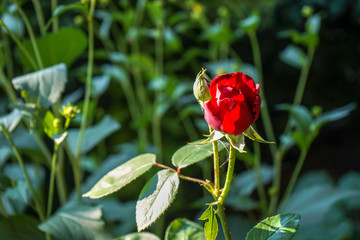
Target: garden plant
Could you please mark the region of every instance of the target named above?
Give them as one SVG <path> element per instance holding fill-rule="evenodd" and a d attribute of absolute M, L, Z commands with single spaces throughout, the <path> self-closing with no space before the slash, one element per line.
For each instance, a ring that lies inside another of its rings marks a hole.
<path fill-rule="evenodd" d="M 290 92 L 291 100 L 270 105 L 266 95 L 277 94 L 266 89 L 272 84 L 265 73 L 258 33 L 269 17 L 266 11 L 280 2 L 258 0 L 255 7 L 245 1 L 204 2 L 192 0 L 140 0 L 136 1 L 86 0 L 79 1 L 5 0 L 0 3 L 1 42 L 0 50 L 0 239 L 46 239 L 189 240 L 242 239 L 250 240 L 281 239 L 355 239 L 360 236 L 358 216 L 360 208 L 360 173 L 353 172 L 340 176 L 336 184 L 325 172 L 301 173 L 315 139 L 326 124 L 349 118 L 357 107 L 354 101 L 325 112 L 320 105 L 305 106 L 303 102 L 314 58 L 321 42 L 320 31 L 325 14 L 311 5 L 302 5 L 298 10 L 302 26 L 281 29 L 276 36 L 288 45 L 275 57 L 297 70 L 298 80 Z M 235 44 L 241 39 L 248 42 L 248 52 L 239 51 Z M 251 56 L 252 64 L 243 60 L 243 54 Z M 287 164 L 289 155 L 294 165 Z"/>

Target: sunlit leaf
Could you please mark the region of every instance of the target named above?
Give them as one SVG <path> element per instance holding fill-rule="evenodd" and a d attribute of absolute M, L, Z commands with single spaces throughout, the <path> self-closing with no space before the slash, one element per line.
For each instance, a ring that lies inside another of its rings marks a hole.
<path fill-rule="evenodd" d="M 104 230 L 105 223 L 101 219 L 102 214 L 101 212 L 101 208 L 96 206 L 96 207 L 89 206 L 79 202 L 70 202 L 59 210 L 54 215 L 44 222 L 39 225 L 39 229 L 45 232 L 49 233 L 57 239 L 74 239 L 85 240 L 104 239 L 108 239 L 111 237 Z"/>
<path fill-rule="evenodd" d="M 256 31 L 260 23 L 260 13 L 257 11 L 253 11 L 251 15 L 247 18 L 241 21 L 240 20 L 239 27 L 245 32 Z"/>
<path fill-rule="evenodd" d="M 249 231 L 246 237 L 246 240 L 270 240 L 274 239 L 289 240 L 293 237 L 299 227 L 300 219 L 301 218 L 299 214 L 291 213 L 287 213 L 285 214 L 281 214 L 264 219 L 253 228 Z"/>
<path fill-rule="evenodd" d="M 200 225 L 185 218 L 179 218 L 177 219 L 176 219 L 168 225 L 165 235 L 165 240 L 182 240 L 186 239 L 197 240 L 205 240 L 204 231 L 204 230 Z"/>
<path fill-rule="evenodd" d="M 205 221 L 204 228 L 205 236 L 207 240 L 215 240 L 217 236 L 218 232 L 218 224 L 216 216 L 215 209 L 210 205 L 200 217 L 199 219 Z"/>
<path fill-rule="evenodd" d="M 182 147 L 176 151 L 173 155 L 171 160 L 173 165 L 179 168 L 184 168 L 188 166 L 203 160 L 209 157 L 213 154 L 212 144 L 211 143 L 207 143 L 207 144 L 200 145 L 194 144 L 189 144 Z"/>
<path fill-rule="evenodd" d="M 18 17 L 9 13 L 5 12 L 3 13 L 2 14 L 1 19 L 7 27 L 14 35 L 18 37 L 22 37 L 24 33 L 24 25 L 22 20 Z M 3 28 L 1 27 L 0 27 L 1 29 Z M 6 32 L 5 30 L 4 32 Z"/>
<path fill-rule="evenodd" d="M 357 104 L 355 103 L 351 103 L 349 104 L 339 108 L 333 109 L 333 110 L 322 113 L 315 121 L 316 123 L 316 125 L 321 126 L 329 122 L 336 121 L 345 117 L 349 115 L 351 111 L 355 110 L 357 108 Z"/>
<path fill-rule="evenodd" d="M 93 126 L 86 128 L 82 144 L 81 151 L 82 154 L 86 153 L 111 134 L 116 131 L 120 128 L 120 124 L 110 116 L 106 115 L 99 123 Z M 70 129 L 67 139 L 71 151 L 75 156 L 77 149 L 78 145 L 78 141 L 80 130 L 76 129 Z"/>
<path fill-rule="evenodd" d="M 95 184 L 95 185 L 90 191 L 83 195 L 85 197 L 95 198 L 99 198 L 107 195 L 119 190 L 123 187 L 143 174 L 151 168 L 155 162 L 156 155 L 152 154 L 142 154 L 130 160 L 109 172 Z"/>
<path fill-rule="evenodd" d="M 137 203 L 136 208 L 136 218 L 138 232 L 148 227 L 160 217 L 166 210 L 174 200 L 176 196 L 178 190 L 179 184 L 179 176 L 174 172 L 166 169 L 160 171 L 149 180 L 142 190 Z"/>
<path fill-rule="evenodd" d="M 155 235 L 156 234 L 145 232 L 142 232 L 138 233 L 131 233 L 121 237 L 113 239 L 116 240 L 160 240 L 160 238 Z"/>
<path fill-rule="evenodd" d="M 110 83 L 110 77 L 106 75 L 101 75 L 103 76 L 97 76 L 93 78 L 92 85 L 92 90 L 96 95 L 101 96 L 107 89 Z"/>
<path fill-rule="evenodd" d="M 64 91 L 67 80 L 67 72 L 66 65 L 63 63 L 57 65 L 38 71 L 20 76 L 13 79 L 12 82 L 15 89 L 21 90 L 25 90 L 29 96 L 35 97 L 44 108 L 48 108 L 58 100 L 62 92 Z"/>

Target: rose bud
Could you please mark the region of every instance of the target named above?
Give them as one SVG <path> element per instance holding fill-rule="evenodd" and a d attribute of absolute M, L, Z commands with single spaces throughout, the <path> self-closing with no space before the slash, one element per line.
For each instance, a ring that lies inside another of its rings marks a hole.
<path fill-rule="evenodd" d="M 251 77 L 241 72 L 226 74 L 219 75 L 212 80 L 210 86 L 210 91 L 211 99 L 204 102 L 204 117 L 208 124 L 215 130 L 231 134 L 238 135 L 242 133 L 254 123 L 258 117 L 260 111 L 261 99 L 259 95 L 259 84 L 256 84 Z"/>
<path fill-rule="evenodd" d="M 194 83 L 193 88 L 193 93 L 195 97 L 199 102 L 202 107 L 203 107 L 203 102 L 208 100 L 211 99 L 210 90 L 210 84 L 211 80 L 207 75 L 205 72 L 206 72 L 206 69 L 202 69 L 198 74 Z"/>

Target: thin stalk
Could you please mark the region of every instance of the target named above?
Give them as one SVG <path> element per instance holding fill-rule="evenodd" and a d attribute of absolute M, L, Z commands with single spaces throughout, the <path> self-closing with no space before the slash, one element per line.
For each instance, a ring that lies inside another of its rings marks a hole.
<path fill-rule="evenodd" d="M 274 130 L 273 130 L 270 116 L 269 112 L 265 95 L 263 79 L 262 64 L 259 44 L 258 41 L 255 31 L 250 31 L 248 35 L 249 35 L 250 42 L 251 44 L 254 61 L 255 66 L 258 71 L 259 76 L 260 90 L 260 96 L 262 100 L 262 108 L 260 112 L 262 119 L 266 136 L 270 141 L 275 141 L 275 137 Z M 275 159 L 277 148 L 276 144 L 270 144 L 269 146 L 273 159 Z"/>
<path fill-rule="evenodd" d="M 46 35 L 45 34 L 45 29 L 44 16 L 42 11 L 40 2 L 37 0 L 32 0 L 34 7 L 36 15 L 40 30 L 42 36 Z"/>
<path fill-rule="evenodd" d="M 54 143 L 54 152 L 52 158 L 51 169 L 50 180 L 48 198 L 47 212 L 46 217 L 48 218 L 51 214 L 53 202 L 54 193 L 55 177 L 56 170 L 57 166 L 56 162 L 58 157 L 58 153 L 59 145 L 56 143 Z"/>
<path fill-rule="evenodd" d="M 232 182 L 234 169 L 235 163 L 235 152 L 236 150 L 230 145 L 229 159 L 228 166 L 225 183 L 224 188 L 223 188 L 220 196 L 218 199 L 219 204 L 223 204 L 228 194 Z"/>
<path fill-rule="evenodd" d="M 11 79 L 14 77 L 14 67 L 12 55 L 12 50 L 11 45 L 9 41 L 9 39 L 7 35 L 4 31 L 0 31 L 2 32 L 2 36 L 4 40 L 4 49 L 6 62 L 6 66 L 7 74 L 10 80 Z"/>
<path fill-rule="evenodd" d="M 8 216 L 8 215 L 2 201 L 2 193 L 0 190 L 0 209 L 4 217 L 7 218 Z"/>
<path fill-rule="evenodd" d="M 298 84 L 294 98 L 293 104 L 297 105 L 301 104 L 302 99 L 306 84 L 310 68 L 313 58 L 315 51 L 315 47 L 311 45 L 308 49 L 307 58 L 302 66 Z M 276 207 L 279 197 L 279 193 L 281 178 L 282 160 L 284 156 L 284 151 L 277 153 L 274 164 L 275 169 L 273 183 L 272 187 L 275 191 L 271 198 L 268 215 L 274 215 Z M 285 135 L 288 134 L 291 129 L 290 121 L 288 119 L 284 132 Z M 282 149 L 280 145 L 279 149 Z"/>
<path fill-rule="evenodd" d="M 35 61 L 27 50 L 21 42 L 9 29 L 5 24 L 4 22 L 0 20 L 0 25 L 4 28 L 11 38 L 12 38 L 28 60 L 34 69 L 40 69 L 40 68 L 36 63 Z"/>
<path fill-rule="evenodd" d="M 59 23 L 58 18 L 55 18 L 52 23 L 52 26 L 53 32 L 57 32 L 59 27 Z M 58 3 L 58 0 L 51 0 L 51 9 L 53 13 L 57 7 Z"/>
<path fill-rule="evenodd" d="M 292 192 L 297 180 L 303 165 L 307 155 L 308 150 L 301 150 L 301 152 L 298 160 L 294 171 L 291 177 L 288 185 L 284 194 L 284 196 L 282 202 L 282 203 L 283 208 L 286 204 L 290 195 Z"/>
<path fill-rule="evenodd" d="M 40 69 L 43 69 L 43 63 L 41 57 L 36 41 L 36 39 L 29 21 L 26 15 L 20 5 L 21 4 L 18 4 L 17 0 L 13 0 L 17 6 L 17 8 L 24 22 L 28 32 L 32 46 L 33 47 L 37 62 L 38 65 Z"/>
<path fill-rule="evenodd" d="M 64 175 L 64 151 L 62 146 L 60 146 L 59 149 L 58 163 L 56 169 L 56 176 L 57 190 L 59 197 L 60 204 L 63 205 L 66 203 L 67 198 L 66 194 L 67 195 L 66 183 Z"/>
<path fill-rule="evenodd" d="M 266 214 L 267 208 L 267 202 L 264 184 L 263 183 L 262 178 L 261 167 L 260 169 L 261 163 L 260 161 L 261 157 L 260 144 L 256 142 L 253 142 L 254 144 L 255 161 L 254 166 L 255 164 L 254 168 L 256 176 L 257 185 L 257 189 L 260 199 L 260 203 L 261 209 L 264 214 Z"/>
<path fill-rule="evenodd" d="M 44 213 L 42 208 L 41 207 L 38 197 L 34 189 L 31 181 L 27 171 L 23 160 L 10 134 L 6 128 L 0 122 L 0 127 L 2 132 L 5 136 L 9 142 L 13 150 L 21 168 L 24 174 L 26 182 L 27 182 L 31 195 L 34 201 L 35 205 L 36 212 L 37 212 L 41 221 L 44 221 L 45 219 Z"/>
<path fill-rule="evenodd" d="M 161 125 L 162 115 L 157 113 L 157 107 L 161 104 L 162 90 L 156 90 L 155 93 L 156 100 L 154 101 L 153 114 L 153 122 L 152 126 L 153 134 L 153 138 L 154 144 L 157 150 L 159 162 L 162 162 L 162 140 Z M 162 15 L 161 19 L 157 25 L 157 31 L 158 35 L 155 39 L 155 50 L 156 70 L 156 77 L 163 77 L 164 59 L 163 36 L 164 20 Z M 162 0 L 160 0 L 161 7 L 163 4 Z"/>
<path fill-rule="evenodd" d="M 299 105 L 301 104 L 303 95 L 308 77 L 309 71 L 311 66 L 315 51 L 315 47 L 313 46 L 309 46 L 307 54 L 307 58 L 302 66 L 299 79 L 294 98 L 293 103 L 295 105 Z M 285 128 L 284 133 L 285 135 L 289 132 L 291 128 L 290 121 L 288 121 Z"/>
<path fill-rule="evenodd" d="M 6 77 L 4 73 L 2 68 L 0 68 L 0 80 L 5 91 L 9 98 L 11 103 L 14 104 L 16 104 L 17 100 L 17 97 L 13 88 L 12 87 L 12 86 Z"/>
<path fill-rule="evenodd" d="M 87 123 L 87 120 L 90 103 L 91 88 L 92 82 L 91 83 L 92 78 L 94 59 L 94 40 L 93 17 L 95 9 L 96 0 L 91 0 L 90 5 L 90 9 L 88 17 L 88 40 L 89 44 L 88 49 L 88 64 L 86 82 L 84 104 L 80 129 L 77 148 L 75 157 L 73 163 L 76 190 L 77 192 L 77 197 L 80 201 L 81 197 L 81 178 L 79 162 L 80 157 L 81 153 L 81 148 L 82 144 Z"/>
<path fill-rule="evenodd" d="M 218 147 L 218 143 L 219 142 L 215 141 L 211 144 L 213 145 L 214 167 L 214 195 L 217 196 L 219 195 L 220 187 L 220 181 L 219 164 L 219 160 Z"/>
<path fill-rule="evenodd" d="M 220 220 L 224 235 L 226 240 L 231 240 L 231 236 L 227 221 L 225 213 L 223 204 L 219 204 L 221 203 L 217 204 L 217 213 Z"/>

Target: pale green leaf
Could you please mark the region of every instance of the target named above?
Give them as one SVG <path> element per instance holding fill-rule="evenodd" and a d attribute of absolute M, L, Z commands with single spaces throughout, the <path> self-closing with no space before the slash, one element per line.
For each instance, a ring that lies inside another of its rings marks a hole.
<path fill-rule="evenodd" d="M 49 67 L 60 63 L 64 63 L 69 66 L 83 53 L 87 46 L 87 38 L 82 30 L 69 27 L 63 27 L 58 31 L 54 33 L 49 33 L 42 37 L 36 39 L 36 43 L 38 47 L 39 51 L 44 67 Z M 23 53 L 24 52 L 19 52 L 19 58 L 21 62 L 26 68 L 31 70 L 35 70 Z M 35 58 L 35 55 L 31 41 L 27 39 L 23 44 L 29 53 Z"/>
<path fill-rule="evenodd" d="M 225 134 L 219 131 L 214 130 L 210 133 L 209 137 L 202 143 L 208 143 L 220 140 L 222 138 L 226 135 Z"/>
<path fill-rule="evenodd" d="M 199 145 L 195 143 L 196 144 L 189 144 L 182 147 L 176 151 L 173 155 L 171 160 L 173 165 L 179 168 L 184 168 L 188 166 L 203 160 L 209 157 L 213 154 L 212 144 L 210 143 Z"/>
<path fill-rule="evenodd" d="M 99 198 L 107 195 L 119 190 L 123 187 L 137 178 L 143 174 L 151 168 L 155 162 L 156 155 L 152 154 L 142 154 L 130 160 L 109 172 L 105 176 L 99 180 L 91 190 L 83 195 L 85 197 L 95 198 Z"/>
<path fill-rule="evenodd" d="M 81 149 L 81 153 L 84 154 L 88 152 L 100 142 L 108 136 L 119 129 L 121 125 L 117 121 L 110 117 L 111 116 L 106 115 L 99 123 L 93 126 L 86 128 L 83 140 Z M 78 145 L 78 141 L 80 130 L 76 129 L 70 129 L 67 139 L 71 151 L 75 156 L 77 149 Z"/>
<path fill-rule="evenodd" d="M 46 111 L 43 121 L 44 131 L 52 140 L 54 135 L 58 134 L 58 128 L 54 126 L 54 122 L 55 118 L 53 115 L 51 111 Z"/>
<path fill-rule="evenodd" d="M 44 222 L 39 225 L 39 229 L 45 232 L 49 233 L 57 239 L 72 239 L 81 240 L 110 239 L 110 236 L 106 233 L 104 228 L 105 224 L 101 219 L 102 215 L 101 208 L 97 206 L 93 207 L 79 202 L 70 202 L 59 210 L 54 215 Z"/>
<path fill-rule="evenodd" d="M 273 143 L 275 142 L 270 142 L 263 139 L 255 130 L 251 125 L 248 129 L 243 132 L 244 135 L 250 139 L 254 141 L 255 141 L 262 143 Z"/>
<path fill-rule="evenodd" d="M 291 213 L 287 213 L 285 214 L 281 214 L 264 219 L 253 228 L 249 231 L 246 237 L 246 240 L 275 240 L 279 239 L 284 240 L 291 240 L 294 235 L 299 227 L 300 219 L 301 218 L 299 214 Z"/>
<path fill-rule="evenodd" d="M 188 240 L 205 240 L 204 230 L 200 225 L 185 218 L 180 218 L 176 219 L 168 225 L 165 235 L 165 240 Z"/>
<path fill-rule="evenodd" d="M 12 132 L 16 127 L 19 123 L 22 117 L 21 111 L 20 111 L 16 109 L 10 113 L 6 115 L 0 117 L 0 124 L 2 124 L 8 132 Z M 0 131 L 1 133 L 1 128 Z"/>
<path fill-rule="evenodd" d="M 131 233 L 121 237 L 114 239 L 115 240 L 160 240 L 160 238 L 155 235 L 156 234 L 145 232 L 142 232 L 138 233 Z"/>
<path fill-rule="evenodd" d="M 15 78 L 12 81 L 14 88 L 20 90 L 26 90 L 29 97 L 33 97 L 39 101 L 39 104 L 45 108 L 48 108 L 58 100 L 62 92 L 64 91 L 67 80 L 67 73 L 66 64 L 62 63 L 45 69 L 38 71 L 26 74 Z"/>
<path fill-rule="evenodd" d="M 355 103 L 351 103 L 342 107 L 334 109 L 333 110 L 322 113 L 315 121 L 316 125 L 320 127 L 321 126 L 325 124 L 330 122 L 339 120 L 349 115 L 351 111 L 355 110 L 357 108 L 357 104 Z"/>
<path fill-rule="evenodd" d="M 218 224 L 216 216 L 215 209 L 210 205 L 201 216 L 199 219 L 205 221 L 204 228 L 205 236 L 207 240 L 215 240 L 217 236 L 218 232 Z"/>
<path fill-rule="evenodd" d="M 290 44 L 281 52 L 279 56 L 282 61 L 296 68 L 300 69 L 303 64 L 305 60 L 305 54 L 301 48 L 295 46 Z"/>
<path fill-rule="evenodd" d="M 160 217 L 170 205 L 174 201 L 179 185 L 179 176 L 174 172 L 166 169 L 160 171 L 150 179 L 143 189 L 139 197 L 136 207 L 136 218 L 138 232 L 148 227 Z"/>
<path fill-rule="evenodd" d="M 260 13 L 257 11 L 253 11 L 251 15 L 247 18 L 245 19 L 240 21 L 239 26 L 244 32 L 249 32 L 256 31 L 260 23 Z"/>

